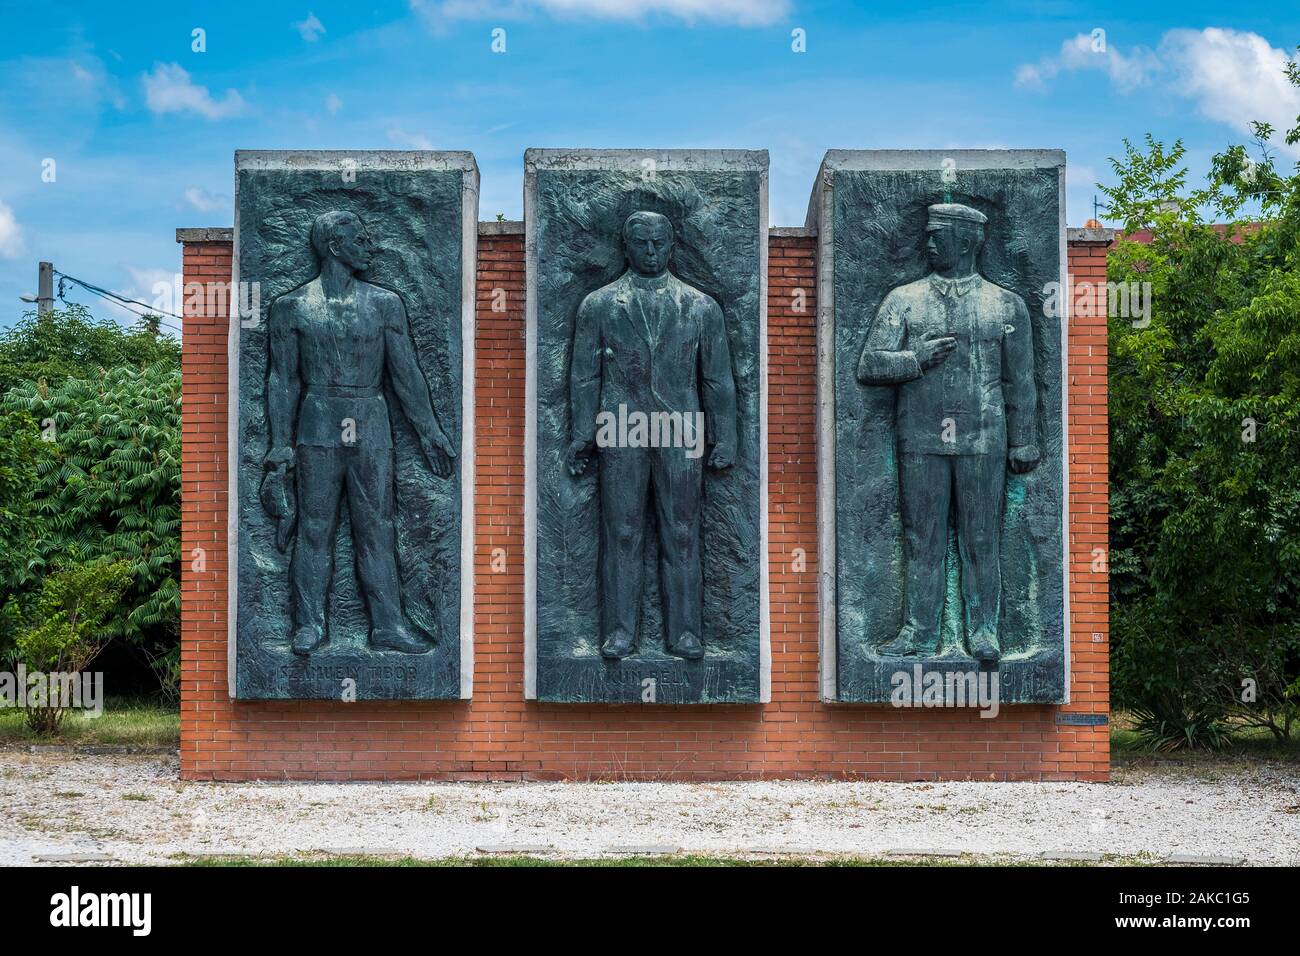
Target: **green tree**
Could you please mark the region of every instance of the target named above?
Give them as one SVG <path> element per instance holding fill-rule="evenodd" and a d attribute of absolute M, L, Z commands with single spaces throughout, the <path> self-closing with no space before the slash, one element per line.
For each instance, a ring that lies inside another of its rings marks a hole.
<path fill-rule="evenodd" d="M 18 323 L 0 333 L 0 393 L 22 382 L 43 380 L 55 387 L 67 378 L 95 378 L 101 371 L 123 365 L 142 366 L 159 364 L 179 369 L 181 349 L 177 340 L 162 334 L 156 317 L 142 317 L 129 329 L 111 320 L 95 319 L 83 305 L 71 304 L 64 308 L 44 313 L 28 312 Z"/>
<path fill-rule="evenodd" d="M 35 477 L 26 490 L 30 499 L 27 513 L 39 523 L 40 538 L 28 560 L 29 582 L 56 569 L 93 563 L 105 558 L 126 563 L 131 583 L 106 619 L 105 634 L 143 644 L 174 643 L 179 609 L 180 371 L 161 364 L 140 368 L 129 365 L 113 367 L 94 379 L 72 378 L 55 387 L 29 382 L 12 387 L 0 400 L 0 412 L 23 415 L 42 440 L 35 462 Z"/>
<path fill-rule="evenodd" d="M 1170 747 L 1217 742 L 1227 721 L 1265 727 L 1281 740 L 1291 736 L 1300 690 L 1300 171 L 1279 166 L 1270 126 L 1255 123 L 1253 149 L 1237 145 L 1214 157 L 1205 185 L 1189 189 L 1181 141 L 1168 148 L 1148 136 L 1144 149 L 1125 141 L 1125 156 L 1111 160 L 1118 183 L 1103 189 L 1125 236 L 1150 236 L 1119 241 L 1108 262 L 1111 282 L 1151 282 L 1150 325 L 1119 315 L 1110 321 L 1111 507 L 1110 559 L 1114 648 L 1113 680 L 1117 703 L 1135 709 L 1143 732 L 1156 745 Z M 1300 116 L 1285 143 L 1300 143 Z M 1294 62 L 1287 76 L 1300 87 Z"/>
<path fill-rule="evenodd" d="M 24 616 L 23 599 L 39 583 L 37 550 L 42 526 L 31 508 L 31 490 L 36 485 L 37 463 L 45 450 L 40 440 L 37 423 L 25 412 L 0 410 L 0 663 L 12 653 L 16 622 Z"/>

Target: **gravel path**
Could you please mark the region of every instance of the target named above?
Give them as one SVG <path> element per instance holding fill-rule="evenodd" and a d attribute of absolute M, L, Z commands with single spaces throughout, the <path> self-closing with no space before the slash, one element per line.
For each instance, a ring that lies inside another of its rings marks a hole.
<path fill-rule="evenodd" d="M 1295 764 L 1234 762 L 1121 768 L 1112 784 L 755 782 L 706 784 L 600 783 L 468 784 L 213 784 L 180 782 L 174 757 L 12 752 L 0 752 L 0 864 L 28 864 L 41 855 L 102 854 L 124 863 L 166 863 L 182 854 L 290 854 L 302 851 L 390 852 L 432 858 L 519 847 L 565 856 L 586 856 L 651 847 L 706 853 L 812 852 L 869 856 L 904 850 L 1035 856 L 1056 851 L 1106 854 L 1121 857 L 1186 855 L 1243 858 L 1254 864 L 1300 864 L 1300 769 Z"/>

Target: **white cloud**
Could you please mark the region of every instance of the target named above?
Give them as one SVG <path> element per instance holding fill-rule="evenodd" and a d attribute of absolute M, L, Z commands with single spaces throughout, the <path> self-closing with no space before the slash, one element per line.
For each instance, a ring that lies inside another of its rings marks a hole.
<path fill-rule="evenodd" d="M 207 88 L 193 83 L 189 73 L 177 63 L 156 63 L 153 72 L 144 74 L 142 78 L 146 93 L 146 104 L 153 113 L 192 112 L 212 121 L 241 114 L 245 107 L 244 101 L 235 89 L 228 89 L 221 100 L 214 99 Z"/>
<path fill-rule="evenodd" d="M 1149 49 L 1135 46 L 1127 57 L 1109 41 L 1101 30 L 1091 34 L 1079 34 L 1063 42 L 1059 51 L 1055 56 L 1044 57 L 1034 64 L 1022 64 L 1016 70 L 1015 81 L 1018 86 L 1039 90 L 1060 73 L 1088 69 L 1105 71 L 1113 84 L 1124 93 L 1148 84 L 1152 73 L 1160 71 L 1161 62 Z"/>
<path fill-rule="evenodd" d="M 11 208 L 4 203 L 0 201 L 0 258 L 17 258 L 25 253 L 25 244 L 22 230 Z"/>
<path fill-rule="evenodd" d="M 412 133 L 397 127 L 391 127 L 386 130 L 387 139 L 396 144 L 410 149 L 425 150 L 431 150 L 435 148 L 433 141 L 423 134 Z"/>
<path fill-rule="evenodd" d="M 131 285 L 110 290 L 121 296 L 143 304 L 153 311 L 179 314 L 180 310 L 174 307 L 180 278 L 173 270 L 154 268 L 140 268 L 127 266 L 126 271 L 131 275 Z M 108 299 L 92 299 L 96 311 L 104 310 L 120 322 L 129 325 L 138 320 L 140 311 L 149 311 L 137 305 L 128 306 Z M 175 319 L 163 319 L 176 324 Z"/>
<path fill-rule="evenodd" d="M 79 102 L 93 102 L 102 99 L 117 109 L 125 109 L 126 103 L 115 77 L 108 73 L 100 59 L 81 53 L 81 60 L 68 60 L 69 70 L 75 83 L 70 85 L 59 83 L 58 77 L 52 77 L 42 69 L 41 82 L 44 86 L 53 82 L 58 94 L 74 98 Z"/>
<path fill-rule="evenodd" d="M 293 24 L 304 41 L 314 42 L 327 31 L 324 26 L 314 13 L 309 13 L 306 19 Z"/>
<path fill-rule="evenodd" d="M 335 93 L 331 92 L 327 97 L 325 103 L 327 109 L 330 115 L 335 115 L 344 106 L 343 102 Z"/>
<path fill-rule="evenodd" d="M 1229 125 L 1241 133 L 1251 133 L 1251 121 L 1269 122 L 1278 132 L 1291 129 L 1300 113 L 1300 90 L 1290 83 L 1284 70 L 1291 57 L 1258 34 L 1213 27 L 1200 30 L 1176 29 L 1164 33 L 1155 52 L 1137 46 L 1127 58 L 1101 37 L 1100 51 L 1094 35 L 1080 34 L 1064 42 L 1058 55 L 1016 68 L 1017 86 L 1040 89 L 1060 73 L 1084 69 L 1103 69 L 1118 90 L 1127 93 L 1160 77 L 1162 88 L 1194 101 L 1199 112 L 1206 118 Z M 1286 147 L 1277 136 L 1276 145 L 1285 152 L 1300 157 L 1300 145 Z"/>
<path fill-rule="evenodd" d="M 1228 124 L 1240 132 L 1250 132 L 1251 121 L 1269 122 L 1278 131 L 1290 130 L 1300 113 L 1300 90 L 1290 84 L 1284 72 L 1289 56 L 1257 34 L 1217 28 L 1208 28 L 1201 31 L 1178 29 L 1167 32 L 1159 45 L 1159 53 L 1173 71 L 1172 88 L 1179 94 L 1195 101 L 1200 113 L 1210 119 Z M 1294 154 L 1300 154 L 1300 149 L 1281 146 L 1279 137 L 1279 146 Z"/>
<path fill-rule="evenodd" d="M 653 15 L 673 17 L 689 23 L 704 21 L 750 26 L 771 25 L 788 14 L 791 7 L 789 0 L 409 0 L 412 10 L 430 25 L 438 29 L 451 20 L 521 19 L 540 12 L 554 16 L 579 19 L 634 20 Z"/>
<path fill-rule="evenodd" d="M 198 187 L 190 187 L 185 190 L 184 195 L 186 201 L 191 207 L 200 212 L 209 212 L 215 210 L 227 210 L 231 208 L 232 202 L 229 196 L 212 194 Z"/>

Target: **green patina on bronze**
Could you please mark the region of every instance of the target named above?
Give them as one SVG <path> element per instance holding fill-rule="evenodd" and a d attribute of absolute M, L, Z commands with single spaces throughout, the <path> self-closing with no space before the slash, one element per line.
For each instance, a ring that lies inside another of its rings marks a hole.
<path fill-rule="evenodd" d="M 614 153 L 602 169 L 543 162 L 535 169 L 532 229 L 536 238 L 537 526 L 537 697 L 550 702 L 754 703 L 760 697 L 760 237 L 762 176 L 752 160 L 746 168 L 646 168 L 635 155 Z M 702 412 L 705 442 L 695 447 L 614 447 L 599 435 L 597 416 L 615 423 L 621 407 L 631 413 Z"/>
<path fill-rule="evenodd" d="M 896 675 L 920 662 L 926 672 L 997 670 L 1002 703 L 1052 703 L 1064 700 L 1064 655 L 1062 353 L 1061 320 L 1050 297 L 1061 276 L 1059 183 L 1064 167 L 1023 165 L 1019 168 L 944 168 L 937 160 L 932 168 L 832 168 L 835 535 L 837 698 L 844 701 L 889 702 Z"/>
<path fill-rule="evenodd" d="M 460 696 L 461 535 L 459 437 L 462 424 L 462 302 L 464 169 L 410 168 L 238 168 L 238 279 L 260 285 L 260 313 L 244 320 L 239 334 L 236 696 L 243 698 L 406 699 L 452 698 Z"/>

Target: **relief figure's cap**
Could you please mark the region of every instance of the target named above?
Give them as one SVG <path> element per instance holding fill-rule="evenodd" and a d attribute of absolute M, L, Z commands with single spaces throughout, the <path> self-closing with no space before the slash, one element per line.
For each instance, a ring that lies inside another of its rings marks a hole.
<path fill-rule="evenodd" d="M 928 206 L 928 226 L 935 226 L 953 222 L 969 222 L 984 226 L 987 222 L 987 216 L 973 208 L 962 204 L 952 203 L 941 203 Z"/>

